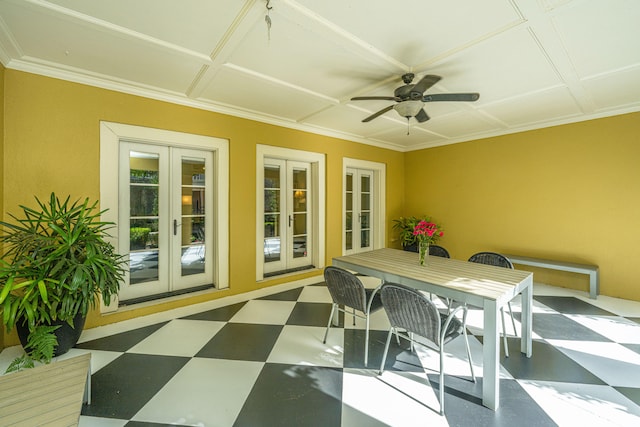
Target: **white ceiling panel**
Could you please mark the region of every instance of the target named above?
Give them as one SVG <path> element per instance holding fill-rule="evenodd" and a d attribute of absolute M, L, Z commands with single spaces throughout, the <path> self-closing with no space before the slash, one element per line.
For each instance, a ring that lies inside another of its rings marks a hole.
<path fill-rule="evenodd" d="M 362 76 L 371 81 L 377 81 L 383 76 L 389 75 L 393 71 L 382 71 L 371 62 L 360 56 L 355 55 L 348 48 L 349 44 L 339 44 L 298 23 L 289 21 L 287 17 L 279 16 L 274 12 L 272 16 L 272 26 L 270 40 L 268 37 L 266 25 L 262 22 L 254 27 L 230 57 L 228 61 L 244 68 L 253 70 L 261 74 L 287 82 L 295 86 L 314 92 L 321 93 L 334 98 L 341 98 L 351 93 L 362 85 Z M 326 66 L 332 64 L 331 68 Z"/>
<path fill-rule="evenodd" d="M 385 0 L 271 0 L 268 6 L 264 0 L 0 0 L 0 61 L 7 67 L 174 102 L 402 151 L 452 143 L 640 110 L 640 0 L 510 0 L 438 2 L 419 0 L 392 2 Z M 428 102 L 423 106 L 431 119 L 421 125 L 412 117 L 410 135 L 406 135 L 407 122 L 392 110 L 364 124 L 361 120 L 396 102 L 403 102 L 410 97 L 409 87 L 401 99 L 380 101 L 350 101 L 355 96 L 392 96 L 407 72 L 415 73 L 414 85 L 426 74 L 440 75 L 443 79 L 417 96 L 457 93 L 480 92 L 478 102 Z M 273 23 L 268 31 L 266 15 Z"/>
<path fill-rule="evenodd" d="M 309 115 L 315 111 L 326 108 L 331 104 L 322 99 L 310 97 L 305 94 L 287 87 L 264 81 L 253 76 L 240 73 L 232 69 L 222 68 L 212 83 L 203 94 L 202 98 L 228 105 L 234 105 L 246 110 L 255 111 L 269 111 L 271 116 L 293 121 L 297 121 Z"/>
<path fill-rule="evenodd" d="M 202 60 L 120 33 L 111 31 L 72 19 L 65 15 L 55 13 L 50 10 L 4 4 L 1 9 L 3 16 L 12 18 L 7 24 L 18 43 L 19 50 L 26 57 L 50 63 L 54 66 L 83 70 L 90 74 L 95 74 L 171 91 L 184 92 L 190 85 L 194 75 L 199 71 L 203 64 Z M 32 32 L 32 26 L 38 28 L 40 32 Z"/>
<path fill-rule="evenodd" d="M 618 107 L 621 106 L 636 107 L 640 106 L 640 66 L 623 70 L 619 72 L 607 74 L 591 79 L 585 80 L 584 85 L 600 111 Z M 626 87 L 627 91 L 620 91 L 616 89 L 621 86 Z"/>
<path fill-rule="evenodd" d="M 537 123 L 546 121 L 551 116 L 557 121 L 580 115 L 581 111 L 576 102 L 567 88 L 563 87 L 527 95 L 486 106 L 481 110 L 489 115 L 499 119 L 510 127 L 527 126 Z"/>
<path fill-rule="evenodd" d="M 580 77 L 585 77 L 623 68 L 631 64 L 640 64 L 640 1 L 634 0 L 625 0 L 603 1 L 592 0 L 588 1 L 575 2 L 569 7 L 562 9 L 554 19 L 555 24 L 567 51 Z"/>
<path fill-rule="evenodd" d="M 119 0 L 97 1 L 75 0 L 53 0 L 49 2 L 113 24 L 207 55 L 211 53 L 242 8 L 245 2 L 236 0 L 179 0 Z M 154 17 L 152 19 L 139 19 L 145 15 Z M 176 25 L 177 22 L 186 22 L 190 25 Z"/>
<path fill-rule="evenodd" d="M 495 123 L 491 123 L 485 118 L 478 114 L 467 114 L 463 112 L 446 115 L 430 120 L 418 126 L 431 131 L 435 132 L 448 138 L 453 138 L 460 135 L 464 136 L 473 135 L 499 130 Z"/>
<path fill-rule="evenodd" d="M 386 54 L 407 65 L 413 67 L 447 51 L 455 50 L 474 40 L 519 21 L 520 17 L 508 1 L 479 2 L 475 0 L 461 0 L 453 2 L 430 2 L 422 0 L 407 0 L 391 3 L 387 0 L 318 1 L 314 0 L 301 0 L 297 2 L 342 29 Z"/>

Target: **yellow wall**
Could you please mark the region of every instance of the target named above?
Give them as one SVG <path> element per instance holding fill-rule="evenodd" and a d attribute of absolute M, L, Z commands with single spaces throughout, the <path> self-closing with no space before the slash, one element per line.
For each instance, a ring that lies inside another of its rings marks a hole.
<path fill-rule="evenodd" d="M 405 215 L 429 214 L 443 224 L 446 233 L 441 243 L 450 250 L 453 258 L 466 259 L 475 252 L 486 250 L 600 265 L 601 294 L 640 301 L 637 263 L 640 257 L 640 113 L 630 114 L 406 153 L 405 166 Z M 584 275 L 529 268 L 534 274 L 534 281 L 588 291 L 588 278 Z"/>
<path fill-rule="evenodd" d="M 94 314 L 86 320 L 89 327 L 218 297 L 241 293 L 284 282 L 282 278 L 257 283 L 255 279 L 255 187 L 256 143 L 325 153 L 327 167 L 326 262 L 341 254 L 341 195 L 342 181 L 342 158 L 347 157 L 385 163 L 387 167 L 387 223 L 402 213 L 403 193 L 397 189 L 403 188 L 403 153 L 396 152 L 224 115 L 30 74 L 8 69 L 5 75 L 5 132 L 3 188 L 4 219 L 7 211 L 14 212 L 19 204 L 33 205 L 33 196 L 46 197 L 52 190 L 61 195 L 71 194 L 72 198 L 89 197 L 94 200 L 99 198 L 99 121 L 109 121 L 224 138 L 230 140 L 230 289 L 211 296 L 192 297 L 185 300 L 103 317 Z M 289 276 L 286 280 L 300 279 L 320 274 L 316 271 Z"/>

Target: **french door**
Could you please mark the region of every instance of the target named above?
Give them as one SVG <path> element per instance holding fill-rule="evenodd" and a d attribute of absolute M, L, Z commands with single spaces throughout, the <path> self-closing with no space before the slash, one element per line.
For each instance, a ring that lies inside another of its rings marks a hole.
<path fill-rule="evenodd" d="M 263 272 L 267 274 L 311 266 L 312 262 L 312 240 L 311 226 L 312 222 L 311 182 L 311 163 L 279 159 L 264 159 L 264 261 Z"/>
<path fill-rule="evenodd" d="M 346 168 L 345 180 L 344 209 L 344 214 L 343 223 L 345 224 L 343 240 L 344 242 L 344 253 L 347 254 L 369 251 L 373 249 L 373 228 L 375 223 L 374 212 L 374 199 L 373 182 L 374 172 L 371 170 L 351 168 Z"/>
<path fill-rule="evenodd" d="M 119 195 L 119 252 L 130 256 L 129 272 L 119 294 L 120 301 L 148 297 L 213 284 L 213 203 L 212 198 L 213 184 L 212 153 L 207 151 L 128 142 L 121 142 L 120 148 Z"/>

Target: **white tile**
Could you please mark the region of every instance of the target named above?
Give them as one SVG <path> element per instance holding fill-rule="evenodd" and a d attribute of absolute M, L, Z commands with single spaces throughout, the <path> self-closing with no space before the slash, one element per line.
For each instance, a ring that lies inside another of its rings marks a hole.
<path fill-rule="evenodd" d="M 342 427 L 353 427 L 365 425 L 396 426 L 444 426 L 448 425 L 445 417 L 439 415 L 440 405 L 435 391 L 431 386 L 425 373 L 385 371 L 381 376 L 377 376 L 377 371 L 349 369 L 345 369 L 343 377 L 343 404 Z"/>
<path fill-rule="evenodd" d="M 78 427 L 124 427 L 130 420 L 123 420 L 111 418 L 105 418 L 85 416 L 80 416 Z"/>
<path fill-rule="evenodd" d="M 111 351 L 93 350 L 87 350 L 83 349 L 71 348 L 68 353 L 59 357 L 61 359 L 69 357 L 73 357 L 82 354 L 87 353 L 91 353 L 91 359 L 90 363 L 91 369 L 91 373 L 94 374 L 102 368 L 110 363 L 124 353 L 122 352 Z"/>
<path fill-rule="evenodd" d="M 343 358 L 344 354 L 343 341 L 343 328 L 332 328 L 329 332 L 326 344 L 322 342 L 326 328 L 318 327 L 299 326 L 287 325 L 283 329 L 270 354 L 267 362 L 274 363 L 280 363 L 315 366 L 335 367 L 340 368 L 343 366 Z"/>
<path fill-rule="evenodd" d="M 249 394 L 262 368 L 263 363 L 257 362 L 199 358 L 193 358 L 132 418 L 136 421 L 186 425 L 207 425 L 232 426 L 245 400 Z"/>
<path fill-rule="evenodd" d="M 138 353 L 193 357 L 225 324 L 225 322 L 205 321 L 175 319 L 170 322 L 130 349 L 128 352 L 133 353 Z"/>
<path fill-rule="evenodd" d="M 250 300 L 230 319 L 230 322 L 236 322 L 260 324 L 273 324 L 282 325 L 286 323 L 296 303 L 292 301 Z"/>
<path fill-rule="evenodd" d="M 518 380 L 524 389 L 536 402 L 559 426 L 591 426 L 608 427 L 635 426 L 640 425 L 640 408 L 631 401 L 610 387 L 606 386 L 570 383 L 544 382 Z"/>
<path fill-rule="evenodd" d="M 640 324 L 620 317 L 602 316 L 578 315 L 566 314 L 566 316 L 596 332 L 618 343 L 635 344 L 640 344 Z"/>
<path fill-rule="evenodd" d="M 632 387 L 637 388 L 640 383 L 640 354 L 637 353 L 617 343 L 581 341 L 557 340 L 548 340 L 552 345 L 595 375 L 609 385 L 614 386 Z"/>
<path fill-rule="evenodd" d="M 371 314 L 369 322 L 370 322 L 370 330 L 378 330 L 389 331 L 390 325 L 388 318 L 383 308 Z M 345 314 L 344 329 L 366 329 L 366 321 L 364 318 L 356 317 L 355 327 L 353 321 L 353 317 L 350 313 Z M 363 313 L 357 312 L 359 314 Z"/>
<path fill-rule="evenodd" d="M 467 357 L 465 344 L 463 337 L 459 337 L 445 345 L 445 353 L 444 368 L 445 374 L 466 378 L 470 377 L 471 373 Z M 415 351 L 419 358 L 423 367 L 432 373 L 439 373 L 439 351 L 431 347 L 416 345 Z M 476 378 L 483 376 L 483 347 L 481 342 L 473 336 L 469 336 L 469 343 L 474 370 Z M 500 378 L 505 379 L 513 379 L 513 376 L 500 364 Z"/>
<path fill-rule="evenodd" d="M 327 287 L 325 286 L 305 286 L 302 291 L 298 299 L 299 302 L 307 302 L 328 303 L 332 303 L 331 297 Z"/>

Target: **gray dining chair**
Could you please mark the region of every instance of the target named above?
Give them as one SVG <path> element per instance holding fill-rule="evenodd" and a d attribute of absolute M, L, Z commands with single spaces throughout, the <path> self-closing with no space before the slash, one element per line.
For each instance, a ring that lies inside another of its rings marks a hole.
<path fill-rule="evenodd" d="M 444 416 L 444 345 L 463 334 L 465 340 L 466 350 L 470 368 L 472 381 L 476 382 L 466 328 L 467 307 L 462 304 L 448 314 L 440 313 L 434 303 L 427 298 L 425 294 L 413 288 L 401 284 L 387 283 L 380 288 L 382 303 L 391 325 L 386 342 L 379 373 L 383 374 L 391 338 L 393 331 L 398 336 L 410 341 L 412 351 L 414 347 L 414 336 L 417 335 L 426 339 L 428 343 L 439 351 L 440 359 L 440 379 L 439 388 L 440 414 Z M 457 318 L 458 312 L 462 312 L 462 319 Z M 421 342 L 416 342 L 421 345 L 430 346 Z"/>
<path fill-rule="evenodd" d="M 448 251 L 444 247 L 437 245 L 429 245 L 429 255 L 432 256 L 436 256 L 446 258 L 450 258 L 450 255 Z"/>
<path fill-rule="evenodd" d="M 513 269 L 513 265 L 508 258 L 501 254 L 493 252 L 478 252 L 470 257 L 467 261 L 471 262 Z M 509 357 L 509 353 L 506 332 L 504 313 L 504 308 L 501 308 L 501 317 L 503 334 L 505 357 Z M 516 326 L 512 309 L 511 302 L 507 303 L 514 331 L 514 335 L 518 337 Z"/>
<path fill-rule="evenodd" d="M 369 334 L 370 314 L 382 309 L 382 305 L 380 295 L 376 289 L 367 289 L 356 275 L 344 269 L 332 266 L 327 266 L 324 271 L 324 275 L 325 281 L 333 302 L 332 307 L 324 337 L 323 343 L 326 343 L 327 336 L 336 310 L 348 314 L 346 308 L 353 309 L 349 313 L 353 315 L 355 325 L 355 317 L 366 319 L 365 335 L 364 365 L 367 366 L 368 360 L 368 350 Z"/>

